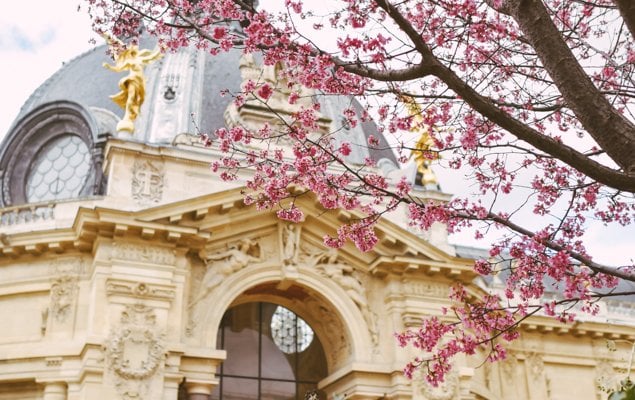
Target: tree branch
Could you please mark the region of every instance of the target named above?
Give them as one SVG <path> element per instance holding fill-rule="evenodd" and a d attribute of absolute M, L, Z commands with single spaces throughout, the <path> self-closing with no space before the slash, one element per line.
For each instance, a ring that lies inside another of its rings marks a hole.
<path fill-rule="evenodd" d="M 620 114 L 601 93 L 580 65 L 553 22 L 541 0 L 507 0 L 501 10 L 508 14 L 517 21 L 527 40 L 535 50 L 542 63 L 563 96 L 567 105 L 573 112 L 589 134 L 626 173 L 635 175 L 635 125 Z M 635 3 L 631 0 L 617 0 L 628 12 L 632 12 L 632 16 L 635 20 Z"/>
<path fill-rule="evenodd" d="M 426 69 L 439 78 L 475 110 L 513 135 L 546 153 L 550 154 L 600 183 L 616 189 L 635 193 L 635 177 L 609 168 L 566 145 L 552 138 L 545 135 L 516 119 L 496 106 L 489 98 L 481 95 L 451 70 L 435 58 L 430 48 L 417 33 L 407 19 L 396 9 L 384 0 L 378 0 L 377 4 L 383 9 L 408 36 L 429 66 Z M 627 153 L 628 162 L 635 167 L 635 148 Z M 592 88 L 607 105 L 608 109 L 614 110 L 606 100 L 591 83 Z M 635 145 L 635 140 L 625 143 L 623 137 L 615 142 L 622 143 L 628 150 L 628 143 Z M 600 129 L 606 129 L 605 124 L 611 124 L 607 121 L 603 121 Z M 618 119 L 632 125 L 617 114 Z M 381 80 L 379 74 L 375 74 L 374 79 Z M 615 148 L 615 143 L 609 143 L 608 147 Z M 608 152 L 602 143 L 598 142 L 603 149 Z M 635 135 L 635 126 L 632 133 Z"/>
<path fill-rule="evenodd" d="M 572 258 L 580 262 L 595 272 L 609 275 L 629 281 L 635 282 L 635 272 L 628 269 L 621 270 L 617 268 L 610 267 L 593 261 L 585 255 L 569 250 L 551 240 L 544 240 L 540 243 L 553 250 L 558 251 L 566 251 L 570 256 Z M 535 233 L 512 222 L 492 212 L 488 212 L 487 218 L 516 232 L 531 238 L 536 237 Z M 471 218 L 470 216 L 466 215 L 460 216 L 466 218 Z"/>
<path fill-rule="evenodd" d="M 626 25 L 632 36 L 635 38 L 635 1 L 631 0 L 612 0 L 617 6 L 622 17 Z"/>

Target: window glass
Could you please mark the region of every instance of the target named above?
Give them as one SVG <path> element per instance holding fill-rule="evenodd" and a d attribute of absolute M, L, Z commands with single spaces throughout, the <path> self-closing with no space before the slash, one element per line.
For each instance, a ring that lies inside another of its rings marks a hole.
<path fill-rule="evenodd" d="M 293 312 L 279 305 L 268 303 L 250 303 L 234 307 L 226 312 L 220 327 L 220 346 L 227 351 L 227 358 L 218 371 L 221 383 L 210 398 L 224 400 L 237 398 L 290 400 L 303 399 L 306 391 L 315 389 L 318 381 L 327 376 L 326 359 L 321 345 L 310 326 Z"/>
<path fill-rule="evenodd" d="M 36 202 L 65 199 L 77 197 L 85 184 L 91 169 L 90 154 L 88 147 L 80 137 L 71 134 L 58 137 L 47 143 L 37 154 L 30 167 L 26 187 L 26 197 L 28 202 Z"/>

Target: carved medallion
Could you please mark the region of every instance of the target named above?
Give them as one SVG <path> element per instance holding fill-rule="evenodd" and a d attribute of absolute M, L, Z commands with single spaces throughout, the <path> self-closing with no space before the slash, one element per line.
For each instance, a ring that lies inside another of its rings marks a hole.
<path fill-rule="evenodd" d="M 119 377 L 128 380 L 139 380 L 151 377 L 159 367 L 164 357 L 164 347 L 161 335 L 157 332 L 156 319 L 153 309 L 144 305 L 138 304 L 136 305 L 128 305 L 122 313 L 121 320 L 121 326 L 112 334 L 108 349 L 108 353 L 112 368 Z"/>

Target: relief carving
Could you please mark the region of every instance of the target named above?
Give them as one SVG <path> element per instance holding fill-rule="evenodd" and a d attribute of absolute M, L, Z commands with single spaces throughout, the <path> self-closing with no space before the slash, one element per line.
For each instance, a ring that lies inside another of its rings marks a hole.
<path fill-rule="evenodd" d="M 503 375 L 503 380 L 507 381 L 514 381 L 517 373 L 518 364 L 518 360 L 515 354 L 510 351 L 504 360 L 499 361 L 500 368 Z"/>
<path fill-rule="evenodd" d="M 409 282 L 403 284 L 403 289 L 406 294 L 415 295 L 435 297 L 442 298 L 447 298 L 449 294 L 449 286 L 445 284 L 441 283 L 433 282 Z"/>
<path fill-rule="evenodd" d="M 514 383 L 519 381 L 518 375 L 520 370 L 519 368 L 520 364 L 515 352 L 509 351 L 505 359 L 498 362 L 500 370 L 500 378 L 501 384 L 500 389 L 502 392 L 504 398 L 520 398 L 518 385 L 505 383 L 510 382 Z"/>
<path fill-rule="evenodd" d="M 249 265 L 260 265 L 265 259 L 262 254 L 264 253 L 259 242 L 245 237 L 244 239 L 227 245 L 227 249 L 208 254 L 201 252 L 200 256 L 205 263 L 205 272 L 203 273 L 193 268 L 193 275 L 190 280 L 191 284 L 191 299 L 188 305 L 189 314 L 188 318 L 188 322 L 185 329 L 185 335 L 191 337 L 194 333 L 196 326 L 197 314 L 201 309 L 198 305 L 204 303 L 222 282 L 231 275 L 241 270 Z"/>
<path fill-rule="evenodd" d="M 526 354 L 525 361 L 524 361 L 527 379 L 529 381 L 533 383 L 528 386 L 529 398 L 535 399 L 550 398 L 551 389 L 549 380 L 545 373 L 545 363 L 542 354 L 535 351 L 533 351 Z"/>
<path fill-rule="evenodd" d="M 150 284 L 142 282 L 135 282 L 108 278 L 106 285 L 106 291 L 109 296 L 117 295 L 140 298 L 171 301 L 175 296 L 175 290 L 163 285 Z"/>
<path fill-rule="evenodd" d="M 459 377 L 457 372 L 454 370 L 447 375 L 446 374 L 445 380 L 436 387 L 433 386 L 426 381 L 424 376 L 421 373 L 416 380 L 416 397 L 420 398 L 422 394 L 426 400 L 450 400 L 456 398 L 459 392 Z"/>
<path fill-rule="evenodd" d="M 529 373 L 533 378 L 537 378 L 543 375 L 544 371 L 544 362 L 542 356 L 535 352 L 533 352 L 528 354 L 525 361 L 527 369 Z"/>
<path fill-rule="evenodd" d="M 298 260 L 298 245 L 300 236 L 300 232 L 299 228 L 294 224 L 284 224 L 282 230 L 283 228 L 282 237 L 282 260 L 285 265 L 297 264 Z"/>
<path fill-rule="evenodd" d="M 165 175 L 163 163 L 159 162 L 151 162 L 147 160 L 142 160 L 136 159 L 133 168 L 132 175 L 131 190 L 132 198 L 139 204 L 144 204 L 157 203 L 161 201 L 165 180 L 164 175 Z"/>
<path fill-rule="evenodd" d="M 600 399 L 606 398 L 608 393 L 618 388 L 621 377 L 616 371 L 610 360 L 606 359 L 600 359 L 595 367 L 595 378 L 597 398 Z"/>
<path fill-rule="evenodd" d="M 345 330 L 341 322 L 336 316 L 334 311 L 317 300 L 313 298 L 308 298 L 303 304 L 309 312 L 307 313 L 315 318 L 316 324 L 320 324 L 324 332 L 329 332 L 324 337 L 329 344 L 329 349 L 325 352 L 329 365 L 338 366 L 342 365 L 350 355 L 352 351 L 349 345 L 349 341 L 345 335 Z"/>
<path fill-rule="evenodd" d="M 141 380 L 149 378 L 156 372 L 164 358 L 164 347 L 162 335 L 158 333 L 155 316 L 153 309 L 141 304 L 128 305 L 122 313 L 119 327 L 113 331 L 107 349 L 107 353 L 112 369 L 118 377 L 124 380 Z"/>
<path fill-rule="evenodd" d="M 56 278 L 53 281 L 50 294 L 51 302 L 50 312 L 57 322 L 65 322 L 71 310 L 71 306 L 74 304 L 74 300 L 78 290 L 78 276 L 64 275 Z"/>
<path fill-rule="evenodd" d="M 247 265 L 262 262 L 261 251 L 258 242 L 246 238 L 239 241 L 228 246 L 227 250 L 204 256 L 206 263 L 206 271 L 198 290 L 189 305 L 190 308 L 209 296 L 210 293 L 228 277 L 246 267 Z"/>
<path fill-rule="evenodd" d="M 150 247 L 146 245 L 140 245 L 132 243 L 127 243 L 115 242 L 113 245 L 113 249 L 112 258 L 125 260 L 142 262 L 154 264 L 169 265 L 175 265 L 176 261 L 176 255 L 174 250 L 158 247 Z"/>
<path fill-rule="evenodd" d="M 360 310 L 367 324 L 374 345 L 378 343 L 378 335 L 377 318 L 376 314 L 371 311 L 368 303 L 364 287 L 360 281 L 353 275 L 354 271 L 353 267 L 347 264 L 339 262 L 337 250 L 330 249 L 315 256 L 309 266 L 314 265 L 317 270 L 324 276 L 328 278 L 340 286 L 347 294 Z"/>
<path fill-rule="evenodd" d="M 46 331 L 46 325 L 50 316 L 57 322 L 64 323 L 72 313 L 72 309 L 75 303 L 79 288 L 79 277 L 82 270 L 82 263 L 81 259 L 73 258 L 71 259 L 62 259 L 58 260 L 52 265 L 53 277 L 51 281 L 50 300 L 50 305 L 48 310 L 42 314 L 43 326 L 43 331 Z"/>
<path fill-rule="evenodd" d="M 280 238 L 282 266 L 281 275 L 281 288 L 285 288 L 294 280 L 298 278 L 298 264 L 300 236 L 300 226 L 290 223 L 281 225 L 281 234 Z"/>
<path fill-rule="evenodd" d="M 27 206 L 11 210 L 0 214 L 0 226 L 7 226 L 40 221 L 53 220 L 54 218 L 54 205 L 52 204 L 42 206 Z"/>

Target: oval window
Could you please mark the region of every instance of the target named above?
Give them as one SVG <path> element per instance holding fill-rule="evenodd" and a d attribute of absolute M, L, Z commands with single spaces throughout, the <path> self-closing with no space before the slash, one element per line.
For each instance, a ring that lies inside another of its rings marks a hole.
<path fill-rule="evenodd" d="M 54 139 L 49 142 L 39 151 L 30 167 L 26 185 L 26 194 L 27 202 L 38 202 L 71 198 L 79 196 L 87 180 L 91 166 L 89 149 L 83 140 L 79 136 L 67 134 Z"/>

